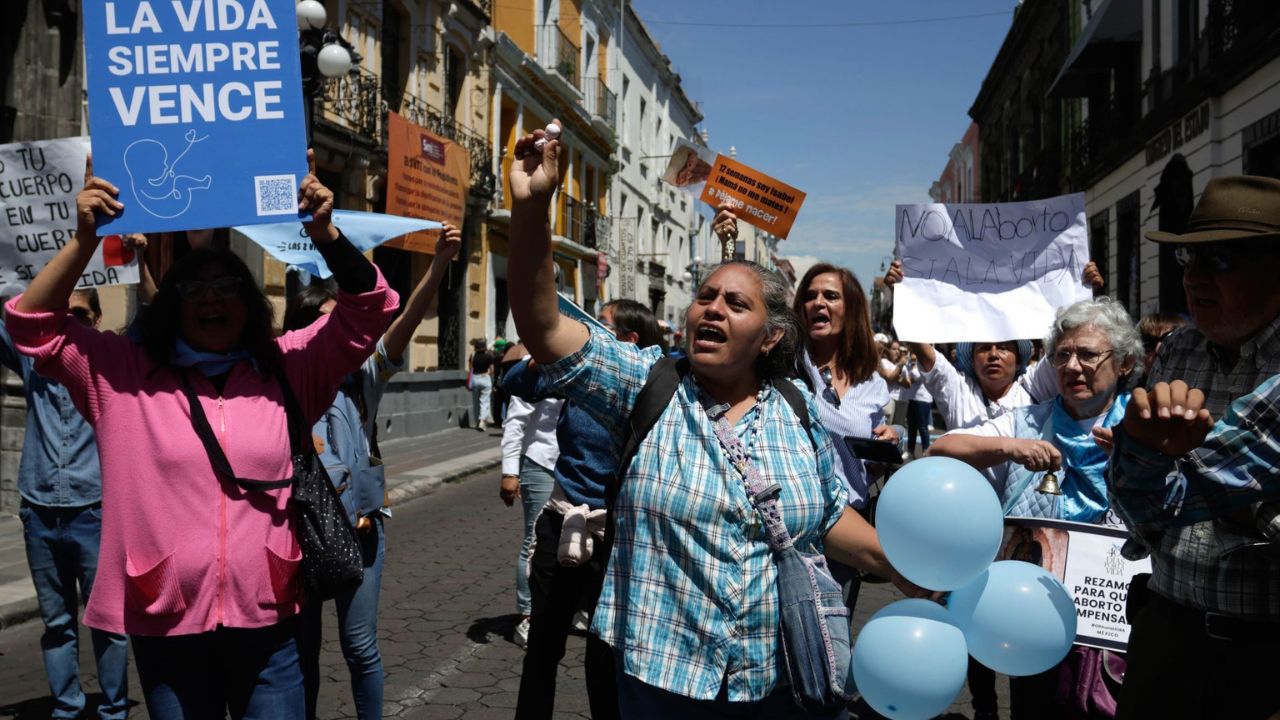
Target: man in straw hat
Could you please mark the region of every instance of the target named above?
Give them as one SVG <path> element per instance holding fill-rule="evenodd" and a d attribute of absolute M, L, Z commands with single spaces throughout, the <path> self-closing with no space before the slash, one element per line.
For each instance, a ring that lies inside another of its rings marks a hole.
<path fill-rule="evenodd" d="M 1131 638 L 1118 718 L 1270 718 L 1280 711 L 1280 688 L 1273 680 L 1280 640 L 1280 506 L 1275 502 L 1275 478 L 1258 481 L 1259 473 L 1277 473 L 1276 467 L 1258 461 L 1257 448 L 1275 448 L 1280 432 L 1270 378 L 1280 373 L 1280 179 L 1239 176 L 1210 179 L 1184 233 L 1148 232 L 1149 241 L 1174 244 L 1193 325 L 1175 331 L 1160 348 L 1145 391 L 1137 389 L 1124 421 L 1116 432 L 1109 478 L 1114 506 L 1152 552 L 1153 572 L 1145 593 L 1136 581 L 1130 589 Z M 1235 432 L 1244 414 L 1248 432 Z"/>

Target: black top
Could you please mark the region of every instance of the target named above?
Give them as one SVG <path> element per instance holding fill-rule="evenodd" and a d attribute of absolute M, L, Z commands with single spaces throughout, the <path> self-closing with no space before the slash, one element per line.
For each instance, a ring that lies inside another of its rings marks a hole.
<path fill-rule="evenodd" d="M 488 351 L 479 351 L 472 356 L 471 367 L 474 374 L 487 374 L 494 362 L 493 356 Z"/>

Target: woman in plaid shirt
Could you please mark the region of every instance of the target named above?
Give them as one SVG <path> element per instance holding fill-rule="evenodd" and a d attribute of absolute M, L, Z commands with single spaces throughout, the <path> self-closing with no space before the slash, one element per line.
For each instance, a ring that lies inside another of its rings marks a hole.
<path fill-rule="evenodd" d="M 780 685 L 779 618 L 776 566 L 740 473 L 729 463 L 704 406 L 723 413 L 765 480 L 780 483 L 783 518 L 798 547 L 821 549 L 842 562 L 885 576 L 914 592 L 888 565 L 873 528 L 849 507 L 832 444 L 823 431 L 808 433 L 773 384 L 785 380 L 798 348 L 800 323 L 788 306 L 787 287 L 776 275 L 752 263 L 733 262 L 709 272 L 687 314 L 685 330 L 691 369 L 631 462 L 614 509 L 616 528 L 613 553 L 592 628 L 618 655 L 620 709 L 623 717 L 806 717 Z M 661 351 L 631 347 L 557 313 L 548 210 L 560 177 L 560 139 L 535 149 L 538 131 L 518 141 L 510 177 L 512 208 L 509 289 L 519 334 L 551 383 L 611 429 L 620 449 L 636 399 Z M 809 396 L 809 415 L 816 423 L 817 407 Z"/>

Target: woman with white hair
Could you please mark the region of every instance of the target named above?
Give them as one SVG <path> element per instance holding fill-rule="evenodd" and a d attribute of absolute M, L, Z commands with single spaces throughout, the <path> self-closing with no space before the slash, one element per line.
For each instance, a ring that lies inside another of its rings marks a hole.
<path fill-rule="evenodd" d="M 1046 361 L 1054 369 L 1059 391 L 1057 396 L 1045 402 L 1015 409 L 978 426 L 949 432 L 935 443 L 929 454 L 958 458 L 979 469 L 991 471 L 1007 515 L 1054 518 L 1082 522 L 1100 522 L 1109 508 L 1104 473 L 1108 456 L 1091 438 L 1094 426 L 1108 428 L 1121 420 L 1129 397 L 1124 384 L 1144 352 L 1138 331 L 1125 310 L 1116 302 L 1104 296 L 1095 300 L 1082 301 L 1059 311 L 1046 342 Z M 1063 468 L 1060 497 L 1035 492 L 1042 475 Z"/>
<path fill-rule="evenodd" d="M 1012 409 L 980 425 L 947 433 L 933 444 L 928 454 L 954 457 L 985 471 L 996 484 L 1006 516 L 1044 518 L 1121 525 L 1110 512 L 1105 476 L 1109 456 L 1093 439 L 1094 427 L 1110 428 L 1122 420 L 1129 397 L 1127 383 L 1144 352 L 1138 329 L 1120 304 L 1105 296 L 1095 300 L 1082 301 L 1058 312 L 1046 343 L 1046 365 L 1054 370 L 1059 394 L 1046 402 Z M 1060 665 L 1040 675 L 1010 679 L 1012 718 L 1059 717 Z M 1036 491 L 1045 473 L 1060 471 L 1060 496 Z M 1096 651 L 1076 649 L 1072 667 L 1100 666 L 1101 658 Z M 1072 693 L 1063 702 L 1072 702 L 1088 694 Z M 1078 682 L 1086 675 L 1082 671 L 1074 678 Z"/>

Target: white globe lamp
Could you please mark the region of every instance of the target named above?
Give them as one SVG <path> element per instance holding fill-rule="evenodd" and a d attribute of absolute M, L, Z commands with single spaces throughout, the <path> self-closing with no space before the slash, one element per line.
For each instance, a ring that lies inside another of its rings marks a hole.
<path fill-rule="evenodd" d="M 327 21 L 327 15 L 324 5 L 317 0 L 303 0 L 296 5 L 296 13 L 299 29 L 304 31 L 320 29 L 324 27 Z"/>
<path fill-rule="evenodd" d="M 333 78 L 339 77 L 350 71 L 353 65 L 351 55 L 341 44 L 331 43 L 322 48 L 317 57 L 317 63 L 320 73 L 326 77 Z"/>

